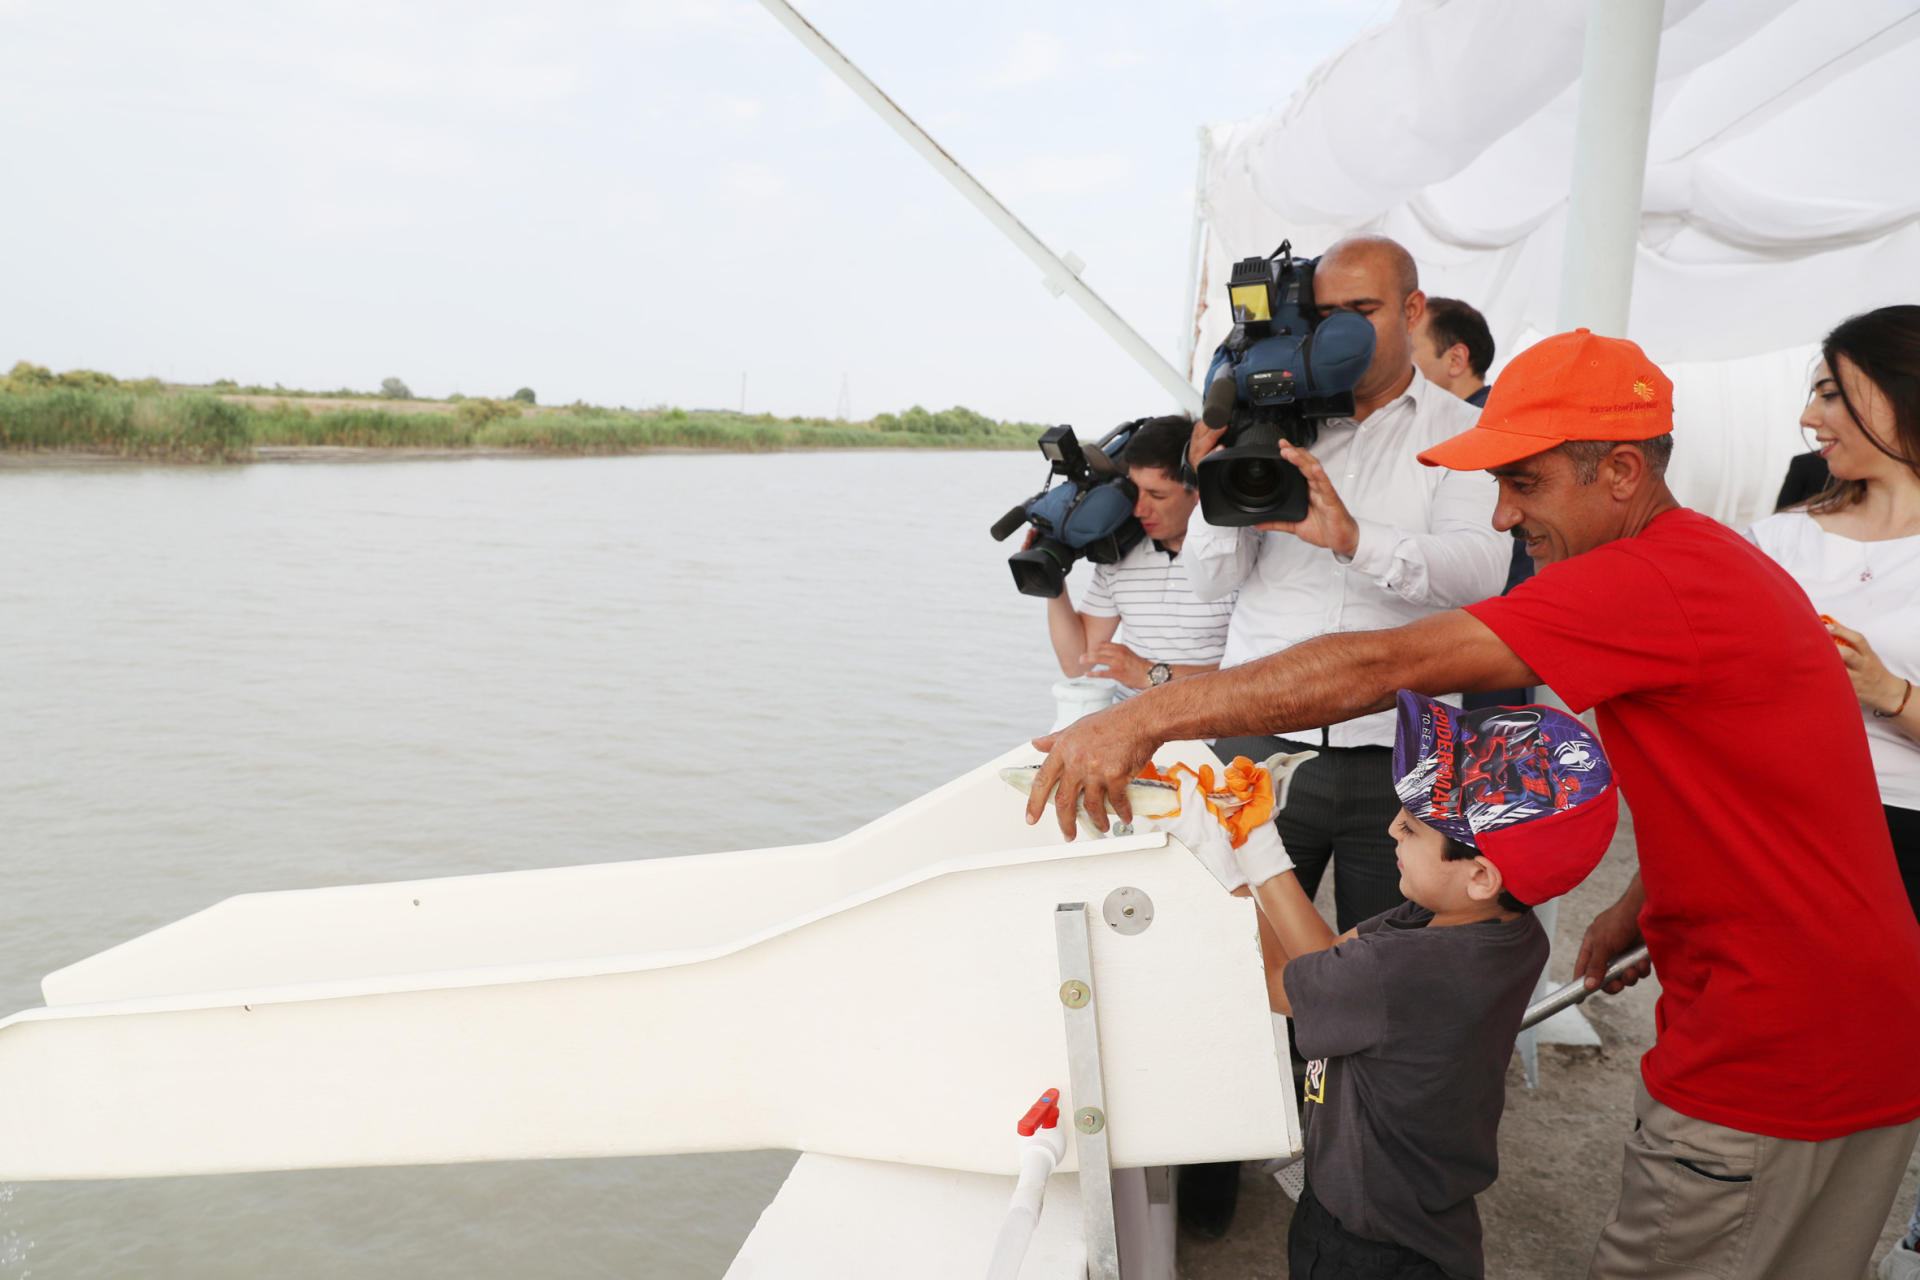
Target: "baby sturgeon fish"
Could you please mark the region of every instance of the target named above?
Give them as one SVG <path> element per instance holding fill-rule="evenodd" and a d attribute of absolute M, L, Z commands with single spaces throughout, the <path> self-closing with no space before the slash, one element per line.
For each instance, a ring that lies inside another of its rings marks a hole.
<path fill-rule="evenodd" d="M 1166 818 L 1180 809 L 1178 785 L 1170 782 L 1137 777 L 1128 783 L 1127 794 L 1135 821 Z M 1275 754 L 1263 762 L 1273 782 L 1276 811 L 1285 807 L 1288 788 L 1293 771 L 1320 753 L 1309 751 Z M 1001 778 L 1022 793 L 1030 796 L 1040 765 L 1005 767 L 1000 772 Z M 1220 812 L 1229 813 L 1241 807 L 1246 800 L 1230 791 L 1209 791 L 1206 797 Z M 1092 824 L 1083 802 L 1077 811 L 1079 829 L 1082 835 L 1098 838 L 1102 833 Z M 1119 835 L 1131 834 L 1132 827 L 1124 823 L 1113 823 L 1108 834 Z M 1117 818 L 1117 809 L 1108 801 L 1107 812 Z"/>

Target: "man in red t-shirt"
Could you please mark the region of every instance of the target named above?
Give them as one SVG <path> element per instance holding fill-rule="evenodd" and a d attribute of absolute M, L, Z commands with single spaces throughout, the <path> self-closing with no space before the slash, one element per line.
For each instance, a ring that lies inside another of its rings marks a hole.
<path fill-rule="evenodd" d="M 1633 343 L 1579 331 L 1547 339 L 1513 358 L 1475 427 L 1420 455 L 1428 465 L 1490 470 L 1501 483 L 1495 525 L 1522 540 L 1541 571 L 1508 595 L 1389 630 L 1318 637 L 1254 663 L 1157 689 L 1038 743 L 1051 751 L 1033 790 L 1028 820 L 1037 820 L 1050 793 L 1069 836 L 1079 802 L 1104 825 L 1105 800 L 1129 817 L 1124 785 L 1163 740 L 1289 731 L 1383 709 L 1401 686 L 1431 692 L 1549 685 L 1576 712 L 1592 708 L 1636 827 L 1642 874 L 1589 928 L 1576 967 L 1593 985 L 1611 958 L 1644 939 L 1663 981 L 1617 1208 L 1601 1234 L 1590 1278 L 1702 1273 L 1728 1277 L 1857 1277 L 1868 1262 L 1920 1127 L 1920 933 L 1898 877 L 1851 685 L 1815 610 L 1785 572 L 1728 529 L 1679 505 L 1663 479 L 1671 447 L 1671 383 Z M 1339 498 L 1309 460 L 1310 501 L 1331 506 Z"/>

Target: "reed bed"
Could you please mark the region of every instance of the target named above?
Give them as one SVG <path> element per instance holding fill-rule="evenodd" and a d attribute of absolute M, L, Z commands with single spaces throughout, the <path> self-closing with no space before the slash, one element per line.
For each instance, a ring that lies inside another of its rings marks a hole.
<path fill-rule="evenodd" d="M 207 394 L 57 386 L 0 392 L 0 450 L 105 454 L 133 458 L 196 462 L 246 461 L 257 446 L 520 450 L 542 454 L 609 455 L 667 448 L 746 452 L 817 448 L 1032 448 L 1041 428 L 1030 424 L 1000 423 L 960 408 L 933 413 L 920 408 L 862 423 L 677 409 L 643 412 L 578 408 L 564 412 L 524 414 L 515 402 L 471 399 L 449 404 L 446 412 L 398 412 L 378 407 L 313 409 L 289 398 L 264 408 Z"/>
<path fill-rule="evenodd" d="M 25 393 L 0 393 L 0 450 L 93 452 L 126 457 L 204 462 L 235 461 L 250 457 L 253 440 L 248 411 L 211 394 L 156 395 L 119 391 L 60 387 Z"/>

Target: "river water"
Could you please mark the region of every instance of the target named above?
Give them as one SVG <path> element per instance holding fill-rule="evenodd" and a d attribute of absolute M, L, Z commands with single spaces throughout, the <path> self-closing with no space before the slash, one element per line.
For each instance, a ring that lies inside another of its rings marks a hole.
<path fill-rule="evenodd" d="M 0 1014 L 39 1003 L 40 975 L 235 893 L 619 860 L 810 841 L 842 833 L 1048 727 L 1054 678 L 1042 602 L 1017 595 L 986 525 L 1044 478 L 1036 453 L 832 453 L 0 471 L 0 849 L 6 873 L 0 948 Z M 337 1171 L 0 1187 L 0 1277 L 333 1277 L 718 1276 L 785 1175 L 791 1152 Z"/>

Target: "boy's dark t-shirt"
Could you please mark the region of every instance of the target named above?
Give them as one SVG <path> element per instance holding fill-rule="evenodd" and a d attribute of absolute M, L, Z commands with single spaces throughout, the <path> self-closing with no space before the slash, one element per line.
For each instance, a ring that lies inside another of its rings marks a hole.
<path fill-rule="evenodd" d="M 1419 1251 L 1450 1274 L 1478 1278 L 1484 1274 L 1480 1223 L 1472 1198 L 1497 1176 L 1497 1127 L 1504 1105 L 1504 1078 L 1521 1019 L 1550 949 L 1544 930 L 1531 912 L 1511 920 L 1429 928 L 1432 912 L 1408 902 L 1360 924 L 1354 939 L 1292 960 L 1283 972 L 1297 1048 L 1309 1062 L 1304 1113 L 1307 1177 L 1317 1199 L 1350 1233 Z"/>

